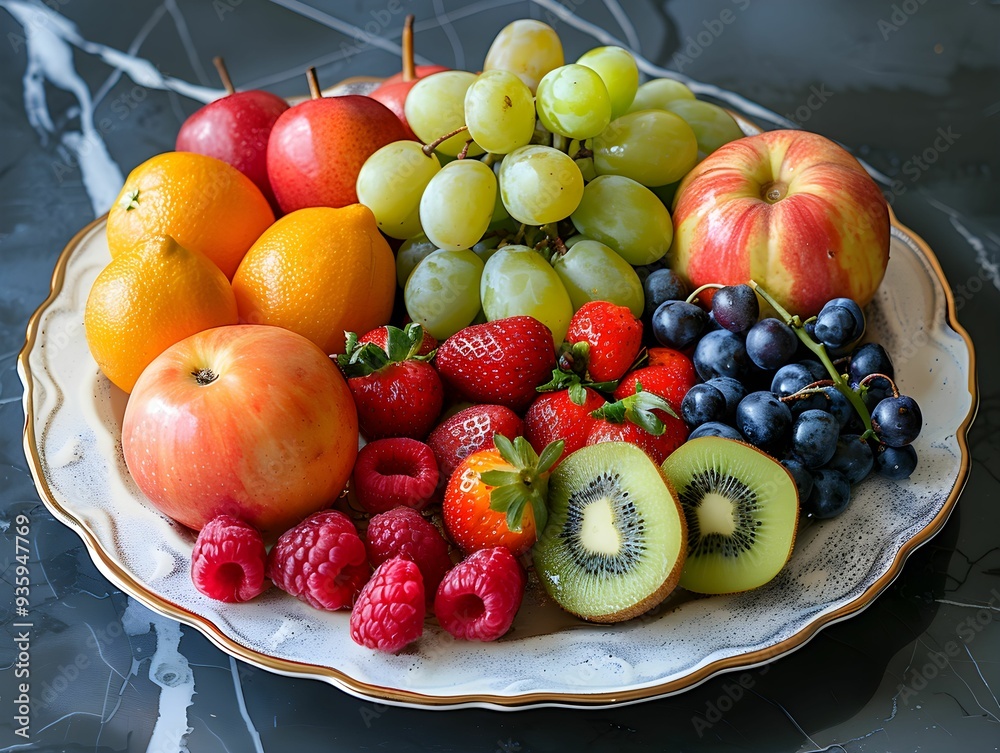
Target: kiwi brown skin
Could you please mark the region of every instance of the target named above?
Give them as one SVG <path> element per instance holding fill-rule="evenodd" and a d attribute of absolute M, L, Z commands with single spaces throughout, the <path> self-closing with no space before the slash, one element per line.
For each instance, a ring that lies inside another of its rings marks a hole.
<path fill-rule="evenodd" d="M 793 476 L 787 468 L 776 460 L 772 455 L 745 441 L 724 438 L 724 441 L 744 446 L 774 462 L 785 474 L 791 482 L 791 487 L 795 495 L 796 501 L 794 508 L 795 521 L 789 543 L 789 549 L 784 561 L 782 568 L 786 565 L 794 551 L 794 546 L 799 532 L 802 519 L 800 513 L 800 503 L 797 486 Z M 742 593 L 755 589 L 750 588 L 728 591 L 721 591 L 705 594 L 695 591 L 683 590 L 696 595 L 705 597 L 731 595 Z M 686 522 L 688 518 L 682 507 L 682 514 L 685 524 L 685 532 L 687 529 Z M 675 493 L 675 498 L 680 498 Z"/>
<path fill-rule="evenodd" d="M 688 533 L 686 516 L 673 485 L 658 465 L 657 470 L 668 489 L 672 500 L 677 509 L 681 530 L 681 544 L 680 551 L 674 566 L 667 578 L 659 588 L 644 599 L 628 608 L 620 611 L 602 615 L 592 615 L 587 618 L 568 609 L 569 613 L 587 622 L 601 624 L 612 624 L 625 621 L 639 616 L 654 608 L 664 601 L 677 587 L 687 554 Z"/>

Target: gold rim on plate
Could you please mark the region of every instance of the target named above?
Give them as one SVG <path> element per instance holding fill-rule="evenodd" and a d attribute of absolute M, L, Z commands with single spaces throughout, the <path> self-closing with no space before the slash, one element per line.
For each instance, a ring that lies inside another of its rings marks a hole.
<path fill-rule="evenodd" d="M 432 708 L 478 705 L 511 709 L 543 705 L 557 705 L 575 707 L 607 706 L 667 696 L 693 687 L 720 673 L 761 665 L 803 646 L 824 627 L 855 615 L 868 606 L 897 578 L 911 553 L 941 531 L 968 479 L 971 463 L 967 432 L 977 412 L 979 399 L 973 344 L 967 332 L 957 321 L 954 297 L 936 257 L 924 240 L 900 223 L 890 208 L 891 225 L 919 248 L 940 284 L 946 299 L 946 324 L 966 342 L 969 358 L 968 388 L 972 399 L 969 412 L 955 433 L 962 457 L 958 474 L 943 506 L 927 526 L 900 547 L 887 571 L 854 600 L 814 620 L 794 635 L 766 648 L 714 661 L 682 677 L 656 685 L 619 692 L 583 693 L 537 692 L 511 695 L 481 694 L 434 696 L 366 683 L 333 668 L 282 659 L 263 654 L 234 641 L 209 620 L 145 588 L 102 547 L 91 530 L 56 500 L 44 476 L 34 428 L 34 381 L 28 359 L 39 337 L 41 318 L 63 289 L 69 260 L 87 234 L 106 219 L 105 215 L 88 224 L 72 238 L 58 258 L 51 280 L 50 292 L 28 322 L 25 344 L 18 355 L 17 368 L 24 387 L 23 402 L 25 417 L 23 440 L 26 459 L 40 497 L 55 517 L 75 531 L 83 540 L 96 566 L 110 581 L 149 608 L 199 630 L 223 651 L 254 665 L 283 675 L 323 679 L 354 695 L 368 699 Z"/>

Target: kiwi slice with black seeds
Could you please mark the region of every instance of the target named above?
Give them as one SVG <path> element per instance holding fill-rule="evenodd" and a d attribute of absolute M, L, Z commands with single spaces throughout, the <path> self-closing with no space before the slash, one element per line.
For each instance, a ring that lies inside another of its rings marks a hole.
<path fill-rule="evenodd" d="M 687 520 L 688 554 L 679 584 L 690 591 L 707 594 L 732 593 L 756 588 L 770 581 L 781 569 L 790 557 L 796 535 L 799 507 L 797 488 L 792 476 L 781 464 L 755 447 L 730 439 L 706 436 L 686 442 L 664 461 L 662 468 L 678 495 Z"/>
<path fill-rule="evenodd" d="M 567 456 L 553 472 L 548 484 L 549 519 L 534 548 L 534 565 L 545 589 L 565 610 L 586 620 L 608 624 L 632 618 L 656 606 L 676 587 L 686 550 L 685 520 L 678 501 L 657 465 L 637 446 L 620 442 L 607 442 L 585 447 Z"/>

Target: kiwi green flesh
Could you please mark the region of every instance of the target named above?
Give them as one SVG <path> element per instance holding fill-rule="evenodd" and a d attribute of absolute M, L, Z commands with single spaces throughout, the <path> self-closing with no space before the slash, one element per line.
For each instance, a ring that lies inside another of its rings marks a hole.
<path fill-rule="evenodd" d="M 790 557 L 797 528 L 799 504 L 795 481 L 782 465 L 758 449 L 738 441 L 716 437 L 705 437 L 686 442 L 664 461 L 662 468 L 678 495 L 687 520 L 688 554 L 680 580 L 682 588 L 705 594 L 733 593 L 756 588 L 772 580 Z"/>
<path fill-rule="evenodd" d="M 640 448 L 621 442 L 608 442 L 582 448 L 564 459 L 550 477 L 548 485 L 549 519 L 534 548 L 534 564 L 545 589 L 566 611 L 589 621 L 608 623 L 622 621 L 643 613 L 661 602 L 676 587 L 684 557 L 686 542 L 684 517 L 677 500 L 659 469 Z"/>

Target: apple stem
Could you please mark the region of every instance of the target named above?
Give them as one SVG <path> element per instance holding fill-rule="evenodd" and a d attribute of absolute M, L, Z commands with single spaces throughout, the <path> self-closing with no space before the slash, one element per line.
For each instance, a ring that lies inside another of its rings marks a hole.
<path fill-rule="evenodd" d="M 431 142 L 425 145 L 423 148 L 424 153 L 429 157 L 440 144 L 452 137 L 468 130 L 468 126 L 464 125 L 453 131 L 443 135 Z"/>
<path fill-rule="evenodd" d="M 191 372 L 191 374 L 195 379 L 196 383 L 201 386 L 205 386 L 210 384 L 216 380 L 218 376 L 212 369 L 205 367 L 207 368 L 201 368 L 195 371 Z"/>
<path fill-rule="evenodd" d="M 322 91 L 319 84 L 317 74 L 315 67 L 310 67 L 306 73 L 310 91 L 311 99 L 319 99 L 323 97 Z"/>
<path fill-rule="evenodd" d="M 236 91 L 225 64 L 224 59 L 220 56 L 213 57 L 213 63 L 217 71 L 221 81 L 228 94 L 232 94 Z"/>
<path fill-rule="evenodd" d="M 414 61 L 414 41 L 413 26 L 415 18 L 413 14 L 408 14 L 405 20 L 402 35 L 402 80 L 406 82 L 413 81 L 416 77 L 416 73 Z"/>

